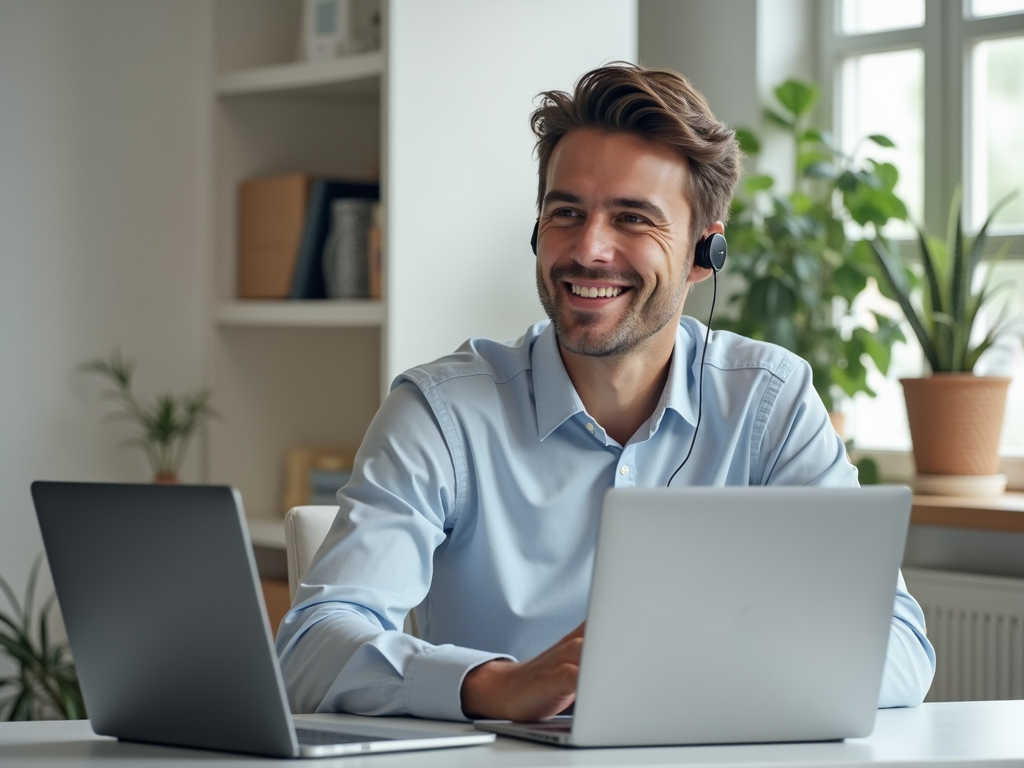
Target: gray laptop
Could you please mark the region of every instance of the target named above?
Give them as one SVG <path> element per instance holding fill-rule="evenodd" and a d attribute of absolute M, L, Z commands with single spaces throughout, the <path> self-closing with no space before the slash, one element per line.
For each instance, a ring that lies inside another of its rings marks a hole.
<path fill-rule="evenodd" d="M 477 722 L 480 729 L 555 744 L 582 747 L 819 741 L 868 736 L 874 725 L 899 569 L 909 521 L 912 492 L 901 486 L 846 489 L 789 487 L 747 488 L 612 489 L 604 496 L 574 714 L 539 723 Z"/>
<path fill-rule="evenodd" d="M 233 488 L 210 486 L 168 486 L 35 482 L 32 491 L 47 555 L 91 723 L 95 733 L 135 741 L 281 757 L 314 757 L 472 745 L 493 741 L 493 734 L 472 731 L 453 734 L 382 721 L 378 724 L 354 727 L 291 715 L 271 637 L 240 497 Z"/>

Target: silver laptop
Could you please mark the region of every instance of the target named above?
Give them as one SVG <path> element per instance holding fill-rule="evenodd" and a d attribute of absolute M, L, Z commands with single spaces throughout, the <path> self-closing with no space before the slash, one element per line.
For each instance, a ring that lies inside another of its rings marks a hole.
<path fill-rule="evenodd" d="M 472 745 L 493 741 L 493 734 L 472 731 L 454 734 L 388 723 L 354 727 L 291 715 L 267 620 L 239 493 L 229 487 L 130 485 L 38 482 L 31 485 L 39 523 L 91 724 L 96 733 L 133 741 L 284 757 L 314 757 Z"/>
<path fill-rule="evenodd" d="M 651 489 L 612 489 L 604 496 L 574 714 L 539 723 L 477 722 L 480 729 L 555 744 L 581 747 L 818 741 L 868 736 L 874 725 L 899 569 L 909 521 L 912 493 L 905 487 L 880 486 L 850 489 L 788 487 Z"/>

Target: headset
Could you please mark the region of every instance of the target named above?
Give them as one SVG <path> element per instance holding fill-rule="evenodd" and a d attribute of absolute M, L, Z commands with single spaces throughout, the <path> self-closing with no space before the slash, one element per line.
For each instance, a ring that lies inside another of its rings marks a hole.
<path fill-rule="evenodd" d="M 703 382 L 704 361 L 717 297 L 717 274 L 724 266 L 727 257 L 728 249 L 726 238 L 721 233 L 715 233 L 701 239 L 696 245 L 693 265 L 711 270 L 713 278 L 713 294 L 701 357 L 698 394 L 698 418 L 687 454 L 680 465 L 674 471 L 665 486 L 669 485 L 689 459 L 694 447 L 702 416 Z M 530 241 L 533 254 L 537 255 L 539 220 L 534 225 Z"/>

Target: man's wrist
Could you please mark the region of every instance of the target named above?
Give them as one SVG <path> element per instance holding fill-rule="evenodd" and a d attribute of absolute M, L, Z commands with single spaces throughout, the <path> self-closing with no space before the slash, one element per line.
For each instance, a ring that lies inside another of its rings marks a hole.
<path fill-rule="evenodd" d="M 464 715 L 469 719 L 508 719 L 504 710 L 505 697 L 502 691 L 504 681 L 508 672 L 515 666 L 514 662 L 504 659 L 495 659 L 484 663 L 469 671 L 464 678 L 461 689 L 461 702 Z"/>

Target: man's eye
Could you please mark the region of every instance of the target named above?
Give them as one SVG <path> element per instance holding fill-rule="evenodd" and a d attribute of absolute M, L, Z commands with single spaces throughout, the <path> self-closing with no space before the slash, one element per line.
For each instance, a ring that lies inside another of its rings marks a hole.
<path fill-rule="evenodd" d="M 648 223 L 646 219 L 638 215 L 634 214 L 622 214 L 621 219 L 624 223 L 631 224 L 644 224 Z"/>
<path fill-rule="evenodd" d="M 577 211 L 570 209 L 559 209 L 550 214 L 554 217 L 570 218 L 578 215 Z"/>

